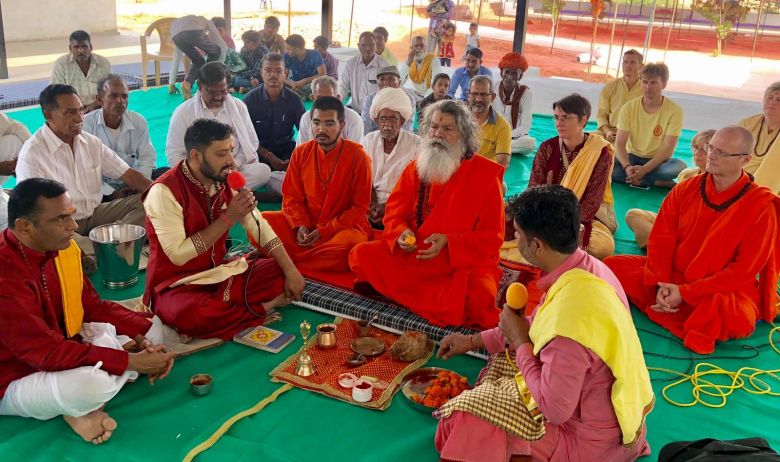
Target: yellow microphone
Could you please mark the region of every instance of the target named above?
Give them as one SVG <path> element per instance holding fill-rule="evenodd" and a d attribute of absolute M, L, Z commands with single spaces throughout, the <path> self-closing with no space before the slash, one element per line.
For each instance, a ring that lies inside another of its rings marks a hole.
<path fill-rule="evenodd" d="M 506 293 L 506 302 L 509 307 L 516 312 L 522 311 L 526 307 L 528 299 L 528 292 L 526 287 L 521 283 L 515 282 L 510 284 Z"/>

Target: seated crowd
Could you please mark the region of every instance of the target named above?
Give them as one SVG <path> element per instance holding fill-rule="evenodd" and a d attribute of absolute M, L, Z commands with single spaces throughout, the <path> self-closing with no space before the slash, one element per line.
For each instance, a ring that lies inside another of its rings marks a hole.
<path fill-rule="evenodd" d="M 354 292 L 393 300 L 434 325 L 481 329 L 474 335 L 453 334 L 442 339 L 438 355 L 444 359 L 481 348 L 492 354 L 473 393 L 437 409 L 436 447 L 444 460 L 633 460 L 648 453 L 645 420 L 654 400 L 629 302 L 700 354 L 713 353 L 716 342 L 751 335 L 758 321 L 775 318 L 780 256 L 780 174 L 780 81 L 767 88 L 762 113 L 722 128 L 699 133 L 692 141 L 695 168 L 673 157 L 683 126 L 683 109 L 664 94 L 670 70 L 630 49 L 622 56 L 623 77 L 605 86 L 599 99 L 596 131 L 586 131 L 592 104 L 580 94 L 567 94 L 551 104 L 556 136 L 539 143 L 531 135 L 532 88 L 520 82 L 529 65 L 520 53 L 508 53 L 499 61 L 499 81 L 482 64 L 482 50 L 469 46 L 462 67 L 447 75 L 421 36 L 413 37 L 407 60 L 399 62 L 387 47 L 388 32 L 383 26 L 359 35 L 358 54 L 346 62 L 340 75 L 326 37 L 317 37 L 310 51 L 301 35 L 280 36 L 278 18 L 267 17 L 263 30 L 243 32 L 240 54 L 218 19 L 189 15 L 172 22 L 173 43 L 192 63 L 181 89 L 186 99 L 171 115 L 165 147 L 168 167 L 159 166 L 144 115 L 128 110 L 129 87 L 104 58 L 92 53 L 90 36 L 82 30 L 70 35 L 70 54 L 59 59 L 39 102 L 46 123 L 31 135 L 25 127 L 0 113 L 0 182 L 15 174 L 18 183 L 8 196 L 0 189 L 0 204 L 7 226 L 0 234 L 1 278 L 9 289 L 0 300 L 0 414 L 46 419 L 61 416 L 83 439 L 99 445 L 109 439 L 118 424 L 102 408 L 130 380 L 147 373 L 152 381 L 166 377 L 175 361 L 162 343 L 164 330 L 185 338 L 230 338 L 243 328 L 264 324 L 275 309 L 301 299 L 306 277 L 352 274 Z M 99 297 L 85 274 L 95 270 L 89 232 L 99 225 L 117 222 L 144 226 L 150 250 L 142 301 L 150 313 L 136 313 Z M 672 188 L 657 214 L 632 208 L 626 218 L 646 256 L 614 256 L 617 225 L 612 184 Z M 542 300 L 521 314 L 497 305 L 503 258 L 540 268 Z M 534 154 L 528 190 L 506 201 L 506 175 L 513 155 Z M 230 230 L 239 224 L 256 252 L 237 259 L 228 257 Z M 545 436 L 533 442 L 523 435 L 537 413 L 545 416 Z M 226 177 L 236 171 L 246 177 L 246 188 L 231 190 Z M 258 201 L 281 200 L 281 210 L 259 212 Z M 231 73 L 235 56 L 246 66 Z"/>

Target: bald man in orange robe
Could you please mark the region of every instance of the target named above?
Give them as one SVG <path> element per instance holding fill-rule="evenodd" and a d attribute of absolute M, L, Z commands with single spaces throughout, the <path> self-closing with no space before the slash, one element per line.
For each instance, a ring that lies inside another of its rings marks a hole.
<path fill-rule="evenodd" d="M 370 159 L 359 144 L 342 138 L 341 133 L 344 126 L 344 106 L 338 99 L 333 97 L 324 97 L 315 101 L 312 111 L 312 132 L 315 139 L 301 145 L 293 152 L 282 188 L 283 199 L 281 212 L 264 212 L 263 216 L 273 229 L 298 268 L 302 273 L 323 272 L 348 272 L 347 254 L 357 244 L 367 240 L 370 227 L 366 217 L 371 198 L 372 180 Z"/>
<path fill-rule="evenodd" d="M 770 322 L 776 315 L 778 272 L 780 265 L 780 242 L 778 236 L 780 217 L 780 200 L 771 190 L 757 185 L 742 168 L 749 162 L 753 141 L 751 133 L 742 127 L 730 126 L 717 131 L 708 144 L 706 173 L 685 181 L 673 189 L 663 203 L 649 239 L 647 257 L 629 256 L 610 257 L 604 261 L 619 278 L 630 300 L 651 319 L 682 339 L 686 347 L 701 355 L 713 353 L 715 342 L 752 335 L 758 319 Z"/>
<path fill-rule="evenodd" d="M 356 290 L 371 288 L 403 305 L 435 325 L 465 326 L 482 328 L 495 327 L 499 312 L 496 307 L 496 298 L 501 272 L 498 267 L 499 254 L 504 232 L 504 204 L 502 194 L 503 167 L 483 157 L 472 155 L 481 141 L 469 120 L 471 116 L 463 103 L 442 100 L 426 111 L 426 119 L 422 124 L 421 133 L 428 133 L 421 144 L 419 158 L 406 168 L 386 204 L 383 239 L 358 245 L 350 254 L 350 266 L 357 276 Z"/>

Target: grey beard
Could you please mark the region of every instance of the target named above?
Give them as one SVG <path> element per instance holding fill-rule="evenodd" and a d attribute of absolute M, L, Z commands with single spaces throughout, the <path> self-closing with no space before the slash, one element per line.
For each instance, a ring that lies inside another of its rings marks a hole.
<path fill-rule="evenodd" d="M 425 139 L 421 145 L 420 150 L 420 154 L 416 162 L 416 166 L 418 173 L 423 181 L 431 184 L 436 183 L 440 184 L 445 183 L 452 177 L 459 167 L 465 148 L 462 141 L 459 140 L 454 146 L 442 140 Z M 437 143 L 444 145 L 439 147 Z"/>

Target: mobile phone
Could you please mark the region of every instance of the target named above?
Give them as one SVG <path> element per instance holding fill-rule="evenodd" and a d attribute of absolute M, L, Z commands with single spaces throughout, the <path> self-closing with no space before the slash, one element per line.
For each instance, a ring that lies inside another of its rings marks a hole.
<path fill-rule="evenodd" d="M 630 184 L 628 185 L 632 188 L 644 190 L 648 190 L 651 188 L 648 186 L 644 186 L 638 185 Z"/>

